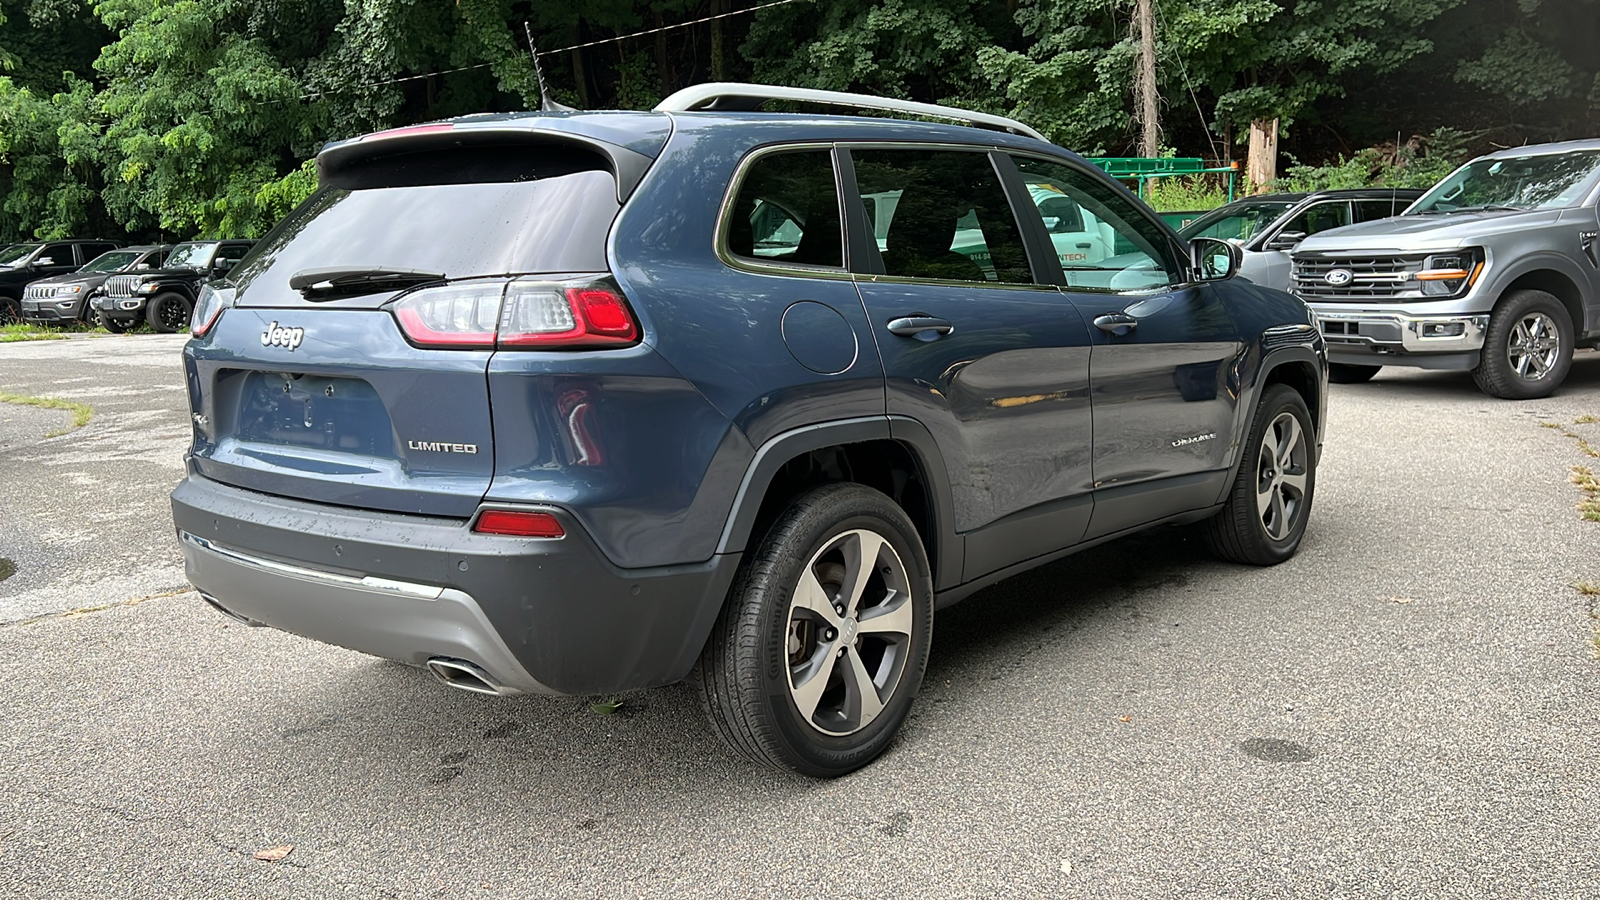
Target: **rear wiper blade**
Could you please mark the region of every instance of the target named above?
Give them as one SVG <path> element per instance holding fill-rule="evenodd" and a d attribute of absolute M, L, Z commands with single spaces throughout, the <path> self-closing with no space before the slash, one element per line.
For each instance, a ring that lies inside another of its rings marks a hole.
<path fill-rule="evenodd" d="M 289 287 L 301 293 L 307 300 L 330 299 L 334 297 L 376 293 L 447 280 L 445 274 L 398 268 L 372 268 L 322 267 L 302 270 L 295 273 L 289 278 Z"/>

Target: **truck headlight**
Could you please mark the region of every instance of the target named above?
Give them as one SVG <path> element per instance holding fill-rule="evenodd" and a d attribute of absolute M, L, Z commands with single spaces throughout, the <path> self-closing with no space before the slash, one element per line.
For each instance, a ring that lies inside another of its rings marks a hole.
<path fill-rule="evenodd" d="M 139 293 L 146 294 L 155 292 L 159 286 L 158 283 L 145 283 L 138 286 L 137 291 Z"/>
<path fill-rule="evenodd" d="M 1484 254 L 1481 248 L 1466 248 L 1459 251 L 1435 254 L 1425 258 L 1423 269 L 1414 275 L 1420 283 L 1422 296 L 1432 298 L 1445 298 L 1459 296 L 1466 293 L 1480 276 L 1484 266 Z"/>

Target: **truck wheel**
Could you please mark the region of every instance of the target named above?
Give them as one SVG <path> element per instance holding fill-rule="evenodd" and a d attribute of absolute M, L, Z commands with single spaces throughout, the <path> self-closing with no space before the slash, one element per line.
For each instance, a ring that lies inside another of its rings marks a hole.
<path fill-rule="evenodd" d="M 1496 306 L 1489 323 L 1479 365 L 1473 372 L 1475 382 L 1483 392 L 1501 399 L 1534 399 L 1548 396 L 1562 383 L 1570 367 L 1574 346 L 1573 325 L 1565 308 L 1552 294 L 1535 290 L 1519 290 L 1506 295 Z"/>
<path fill-rule="evenodd" d="M 155 332 L 165 334 L 176 333 L 187 329 L 190 323 L 191 305 L 187 298 L 176 292 L 158 294 L 148 302 L 146 310 L 146 321 Z"/>
<path fill-rule="evenodd" d="M 1339 384 L 1353 384 L 1364 383 L 1371 380 L 1380 370 L 1382 366 L 1329 363 L 1329 382 Z"/>
<path fill-rule="evenodd" d="M 931 638 L 933 612 L 931 570 L 917 531 L 903 510 L 883 494 L 856 483 L 817 486 L 791 502 L 741 564 L 727 602 L 696 667 L 695 679 L 714 728 L 730 747 L 760 764 L 815 777 L 837 777 L 866 765 L 885 750 L 907 714 L 924 676 Z"/>
<path fill-rule="evenodd" d="M 1275 384 L 1267 387 L 1258 405 L 1235 480 L 1227 496 L 1225 508 L 1205 523 L 1204 536 L 1209 549 L 1222 559 L 1244 564 L 1273 565 L 1293 557 L 1303 536 L 1314 496 L 1316 462 L 1312 420 L 1303 398 L 1287 385 Z"/>
<path fill-rule="evenodd" d="M 0 325 L 9 325 L 21 322 L 21 314 L 20 303 L 14 298 L 0 296 Z"/>
<path fill-rule="evenodd" d="M 129 321 L 131 320 L 117 319 L 101 314 L 101 322 L 108 331 L 114 334 L 122 334 L 134 329 L 139 324 L 137 320 Z"/>

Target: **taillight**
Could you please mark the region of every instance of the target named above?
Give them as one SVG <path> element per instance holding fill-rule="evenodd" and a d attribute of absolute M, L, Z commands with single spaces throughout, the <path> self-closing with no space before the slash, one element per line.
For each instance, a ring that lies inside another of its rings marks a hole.
<path fill-rule="evenodd" d="M 504 282 L 462 282 L 423 289 L 407 294 L 393 304 L 392 309 L 406 335 L 415 343 L 432 347 L 466 349 L 481 349 L 494 347 L 504 288 Z"/>
<path fill-rule="evenodd" d="M 406 336 L 420 346 L 454 349 L 577 349 L 631 345 L 639 340 L 638 324 L 625 298 L 614 285 L 587 279 L 580 281 L 501 280 L 464 282 L 418 289 L 399 298 L 390 305 Z"/>
<path fill-rule="evenodd" d="M 538 538 L 559 538 L 564 536 L 564 529 L 558 520 L 551 513 L 514 510 L 484 510 L 473 525 L 473 531 L 477 533 Z"/>
<path fill-rule="evenodd" d="M 191 332 L 194 337 L 204 336 L 214 324 L 225 309 L 233 304 L 235 296 L 235 289 L 231 287 L 221 288 L 209 284 L 202 287 L 194 307 L 191 318 Z"/>

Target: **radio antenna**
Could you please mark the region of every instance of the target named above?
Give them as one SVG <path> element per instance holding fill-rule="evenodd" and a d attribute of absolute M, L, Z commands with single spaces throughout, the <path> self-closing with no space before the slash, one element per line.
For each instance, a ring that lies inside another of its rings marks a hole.
<path fill-rule="evenodd" d="M 545 78 L 540 61 L 540 55 L 531 29 L 531 25 L 526 19 L 524 25 L 526 38 L 530 48 L 530 52 L 538 87 L 540 100 L 539 109 L 547 112 L 564 111 L 574 111 L 573 107 L 566 106 L 552 99 L 549 93 L 548 84 Z"/>

